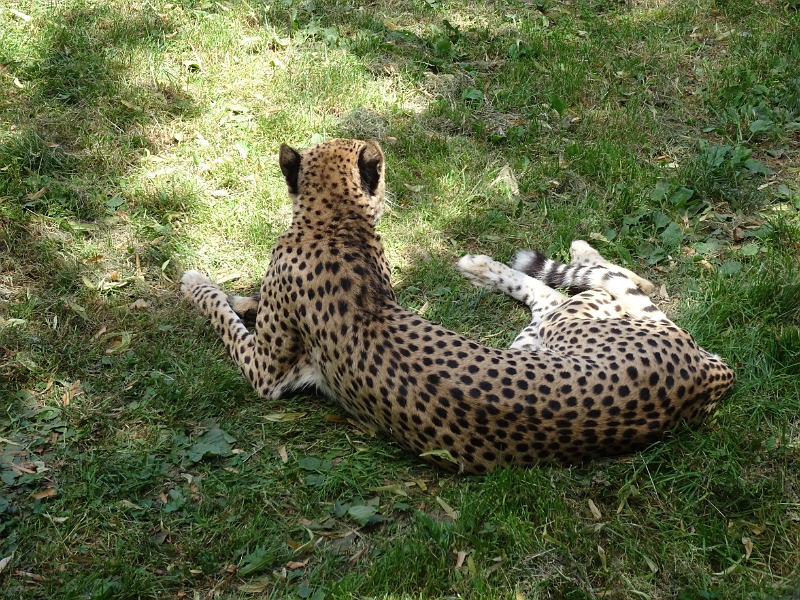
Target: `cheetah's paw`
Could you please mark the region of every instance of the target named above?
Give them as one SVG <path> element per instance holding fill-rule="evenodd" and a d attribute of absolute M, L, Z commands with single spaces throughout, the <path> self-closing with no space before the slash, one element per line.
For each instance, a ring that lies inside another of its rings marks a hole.
<path fill-rule="evenodd" d="M 212 284 L 210 279 L 198 271 L 194 270 L 186 270 L 181 277 L 181 291 L 188 296 L 192 293 L 193 289 L 201 285 Z"/>
<path fill-rule="evenodd" d="M 462 275 L 474 285 L 480 287 L 492 287 L 496 276 L 493 272 L 492 268 L 495 262 L 491 257 L 484 255 L 465 255 L 457 262 L 456 267 L 462 274 Z"/>
<path fill-rule="evenodd" d="M 614 264 L 603 258 L 601 254 L 584 240 L 574 240 L 571 244 L 570 251 L 571 265 L 578 266 L 599 266 L 607 268 L 613 272 L 620 273 L 626 276 L 646 294 L 650 294 L 655 288 L 654 284 L 626 268 Z"/>

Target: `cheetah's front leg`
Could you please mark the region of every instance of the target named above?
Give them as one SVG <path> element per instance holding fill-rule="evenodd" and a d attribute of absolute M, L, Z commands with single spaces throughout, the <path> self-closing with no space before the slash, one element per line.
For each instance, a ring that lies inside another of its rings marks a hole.
<path fill-rule="evenodd" d="M 185 271 L 181 279 L 181 289 L 185 296 L 200 309 L 203 314 L 211 321 L 233 359 L 243 374 L 251 383 L 261 397 L 276 399 L 291 389 L 314 383 L 308 372 L 310 368 L 307 361 L 301 356 L 284 356 L 286 352 L 276 357 L 276 349 L 260 345 L 255 335 L 249 332 L 240 318 L 229 304 L 227 294 L 205 276 L 197 271 Z M 285 349 L 289 349 L 293 345 L 285 343 Z"/>

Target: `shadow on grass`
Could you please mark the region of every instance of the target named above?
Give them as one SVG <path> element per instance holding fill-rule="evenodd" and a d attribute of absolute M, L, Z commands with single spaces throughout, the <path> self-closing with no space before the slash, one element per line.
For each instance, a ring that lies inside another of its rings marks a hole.
<path fill-rule="evenodd" d="M 104 236 L 125 240 L 113 230 L 127 218 L 118 213 L 127 180 L 145 154 L 157 154 L 172 142 L 162 129 L 172 120 L 195 116 L 199 110 L 191 96 L 182 91 L 178 75 L 154 68 L 147 79 L 131 77 L 131 57 L 147 56 L 155 66 L 165 53 L 172 24 L 151 9 L 127 12 L 100 2 L 42 3 L 33 13 L 28 27 L 3 32 L 1 61 L 6 67 L 5 82 L 9 94 L 0 100 L 0 118 L 9 125 L 0 135 L 0 263 L 0 300 L 16 299 L 18 317 L 40 321 L 42 309 L 51 309 L 60 323 L 70 323 L 80 331 L 90 325 L 74 296 L 83 286 L 80 273 L 102 253 L 81 257 L 72 241 L 76 237 L 94 241 L 98 250 Z M 55 365 L 65 359 L 84 371 L 89 357 L 58 349 L 64 340 L 56 336 L 32 339 L 30 335 L 6 328 L 0 329 L 0 393 L 11 398 L 30 373 L 20 368 L 20 357 L 35 347 L 37 356 L 50 356 L 41 367 L 55 374 L 62 370 Z M 156 191 L 140 200 L 157 220 L 180 205 L 192 204 L 191 191 L 174 188 Z M 140 245 L 130 240 L 137 264 L 162 264 L 172 256 L 169 243 Z M 104 296 L 87 299 L 103 321 L 119 326 L 125 317 L 113 312 Z"/>
<path fill-rule="evenodd" d="M 0 181 L 0 195 L 7 199 L 0 208 L 2 222 L 26 223 L 34 215 L 94 222 L 114 211 L 104 194 L 120 185 L 145 152 L 158 153 L 170 142 L 155 126 L 198 113 L 191 96 L 181 91 L 177 75 L 153 70 L 148 81 L 131 80 L 129 58 L 148 53 L 153 63 L 165 53 L 170 24 L 151 9 L 129 14 L 99 3 L 76 3 L 72 6 L 55 3 L 42 6 L 32 19 L 30 39 L 7 37 L 5 52 L 9 72 L 23 88 L 9 87 L 13 91 L 0 105 L 0 113 L 11 125 L 0 139 L 0 160 L 4 171 Z"/>

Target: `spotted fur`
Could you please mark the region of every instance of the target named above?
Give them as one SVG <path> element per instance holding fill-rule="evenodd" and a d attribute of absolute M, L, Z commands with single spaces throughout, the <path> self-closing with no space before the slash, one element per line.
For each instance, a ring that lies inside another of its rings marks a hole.
<path fill-rule="evenodd" d="M 276 400 L 298 389 L 315 388 L 335 400 L 365 427 L 385 433 L 403 447 L 444 468 L 482 475 L 503 464 L 526 466 L 550 460 L 571 463 L 632 451 L 658 439 L 673 425 L 700 420 L 733 384 L 733 372 L 718 358 L 700 349 L 689 334 L 669 322 L 660 311 L 649 311 L 627 276 L 600 277 L 597 287 L 570 299 L 534 278 L 483 256 L 462 257 L 458 268 L 475 283 L 508 293 L 531 306 L 533 320 L 508 350 L 490 348 L 436 325 L 399 306 L 390 283 L 390 272 L 375 225 L 384 207 L 384 157 L 377 143 L 336 139 L 299 152 L 282 145 L 279 160 L 293 203 L 292 227 L 277 241 L 258 296 L 252 298 L 230 297 L 196 270 L 182 276 L 183 294 L 210 319 L 237 365 L 261 397 Z M 241 319 L 248 316 L 256 322 L 251 333 Z"/>

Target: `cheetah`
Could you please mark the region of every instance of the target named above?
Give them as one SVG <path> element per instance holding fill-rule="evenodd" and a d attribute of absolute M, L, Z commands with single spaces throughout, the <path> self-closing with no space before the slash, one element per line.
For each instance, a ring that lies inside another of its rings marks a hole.
<path fill-rule="evenodd" d="M 485 474 L 502 465 L 528 466 L 551 461 L 568 464 L 634 451 L 658 439 L 674 424 L 698 421 L 733 384 L 733 374 L 723 361 L 699 348 L 690 335 L 669 322 L 633 281 L 639 281 L 577 243 L 575 264 L 565 268 L 534 253 L 520 253 L 516 271 L 487 257 L 464 256 L 457 267 L 473 282 L 506 292 L 531 306 L 533 319 L 510 349 L 492 349 L 428 321 L 398 305 L 376 223 L 384 209 L 385 159 L 376 142 L 336 139 L 299 151 L 282 144 L 278 160 L 292 200 L 292 224 L 276 243 L 258 295 L 250 298 L 228 295 L 198 271 L 186 271 L 181 278 L 183 294 L 211 321 L 235 362 L 261 398 L 274 400 L 310 387 L 333 399 L 363 426 L 386 435 L 430 464 L 467 474 Z M 547 285 L 548 283 L 594 288 L 567 299 Z M 255 321 L 251 332 L 242 320 L 248 316 Z"/>

